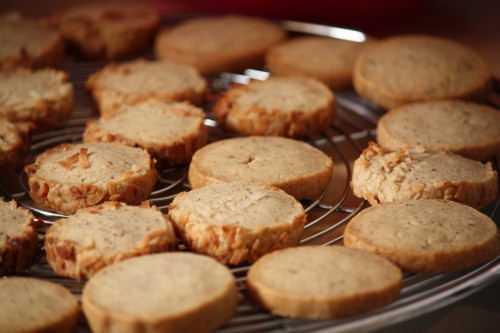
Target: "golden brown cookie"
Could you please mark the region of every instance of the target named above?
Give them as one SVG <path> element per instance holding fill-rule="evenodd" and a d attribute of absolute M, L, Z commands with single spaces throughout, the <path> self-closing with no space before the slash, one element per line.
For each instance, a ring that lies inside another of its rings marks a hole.
<path fill-rule="evenodd" d="M 135 60 L 125 63 L 108 65 L 98 72 L 90 76 L 87 82 L 87 86 L 96 100 L 101 114 L 106 115 L 114 113 L 123 105 L 136 103 L 151 98 L 156 98 L 163 101 L 187 101 L 198 104 L 202 101 L 207 88 L 205 81 L 193 67 L 162 61 Z"/>
<path fill-rule="evenodd" d="M 13 170 L 17 167 L 22 166 L 27 147 L 27 139 L 25 134 L 13 123 L 4 117 L 0 117 L 0 170 L 4 171 L 7 170 Z"/>
<path fill-rule="evenodd" d="M 407 103 L 442 99 L 470 97 L 486 88 L 492 75 L 489 67 L 483 59 L 472 50 L 462 45 L 447 39 L 421 35 L 407 35 L 386 39 L 364 50 L 357 60 L 354 72 L 354 85 L 357 92 L 362 96 L 386 108 L 393 108 Z"/>
<path fill-rule="evenodd" d="M 280 27 L 264 19 L 240 16 L 222 16 L 216 17 L 197 18 L 185 21 L 175 27 L 166 29 L 157 36 L 155 50 L 158 58 L 193 66 L 204 74 L 213 74 L 219 72 L 240 70 L 246 67 L 257 65 L 261 63 L 267 50 L 284 39 L 287 34 Z"/>
<path fill-rule="evenodd" d="M 367 252 L 345 248 L 340 246 L 302 246 L 273 252 L 261 258 L 251 267 L 247 277 L 247 281 L 252 297 L 260 304 L 274 314 L 296 318 L 315 319 L 332 319 L 362 313 L 385 305 L 393 301 L 398 297 L 402 282 L 402 273 L 396 266 L 384 258 Z"/>
<path fill-rule="evenodd" d="M 352 219 L 347 226 L 344 233 L 344 244 L 350 247 L 372 252 L 384 256 L 398 265 L 405 270 L 412 272 L 446 272 L 463 270 L 483 263 L 496 257 L 500 252 L 500 242 L 496 225 L 489 217 L 470 207 L 452 201 L 438 200 L 412 200 L 399 203 L 388 203 L 366 209 Z"/>
<path fill-rule="evenodd" d="M 189 182 L 194 189 L 213 183 L 238 181 L 251 182 L 278 187 L 298 199 L 315 199 L 323 192 L 330 181 L 333 170 L 333 162 L 325 153 L 303 142 L 279 137 L 248 137 L 222 140 L 208 145 L 199 150 L 194 155 L 189 170 Z"/>
<path fill-rule="evenodd" d="M 184 252 L 175 252 L 137 257 L 123 261 L 102 270 L 89 280 L 84 287 L 82 301 L 84 311 L 93 333 L 106 333 L 115 332 L 126 333 L 207 332 L 211 332 L 231 318 L 236 310 L 238 295 L 235 280 L 231 272 L 223 265 L 208 257 Z"/>
<path fill-rule="evenodd" d="M 323 84 L 315 79 L 295 77 L 273 78 L 263 81 L 253 81 L 247 85 L 235 86 L 231 88 L 218 100 L 213 109 L 214 113 L 222 124 L 229 129 L 245 135 L 262 135 L 296 137 L 314 136 L 330 126 L 335 110 L 335 99 L 333 93 Z"/>

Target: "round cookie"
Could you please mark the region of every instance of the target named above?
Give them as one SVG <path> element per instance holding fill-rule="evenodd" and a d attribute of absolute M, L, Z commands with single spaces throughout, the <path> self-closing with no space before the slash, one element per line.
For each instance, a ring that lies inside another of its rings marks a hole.
<path fill-rule="evenodd" d="M 22 17 L 15 13 L 13 14 L 0 16 L 0 49 L 0 70 L 4 70 L 19 67 L 41 67 L 54 65 L 60 62 L 64 55 L 64 44 L 61 35 L 56 31 L 50 28 L 42 26 L 39 22 Z"/>
<path fill-rule="evenodd" d="M 151 6 L 141 3 L 128 1 L 124 2 L 113 1 L 115 2 L 84 3 L 71 7 L 52 17 L 49 21 L 58 27 L 64 38 L 77 47 L 85 56 L 93 58 L 116 59 L 143 50 L 149 45 L 160 22 L 159 14 Z"/>
<path fill-rule="evenodd" d="M 265 254 L 278 249 L 297 245 L 303 231 L 306 220 L 306 215 L 300 203 L 291 196 L 280 190 L 272 187 L 256 184 L 237 182 L 230 183 L 217 183 L 177 195 L 174 201 L 170 204 L 168 214 L 170 219 L 174 224 L 179 234 L 190 249 L 196 252 L 209 255 L 226 264 L 236 265 L 247 262 L 253 262 Z"/>
<path fill-rule="evenodd" d="M 0 117 L 0 170 L 12 170 L 19 166 L 21 166 L 23 161 L 27 146 L 24 134 L 20 132 L 16 125 L 4 117 Z"/>
<path fill-rule="evenodd" d="M 236 86 L 228 90 L 216 103 L 213 110 L 218 119 L 225 127 L 245 135 L 272 135 L 292 137 L 303 137 L 316 135 L 330 126 L 335 111 L 334 96 L 327 86 L 314 79 L 293 77 L 273 78 L 263 81 L 253 81 L 247 85 Z"/>
<path fill-rule="evenodd" d="M 421 146 L 430 151 L 447 150 L 473 159 L 484 160 L 500 153 L 500 111 L 487 106 L 468 102 L 450 100 L 411 104 L 392 110 L 380 118 L 377 127 L 377 141 L 382 147 L 391 151 Z"/>
<path fill-rule="evenodd" d="M 186 103 L 168 102 L 151 99 L 131 105 L 126 105 L 120 108 L 118 113 L 88 123 L 83 136 L 85 142 L 117 142 L 131 146 L 138 146 L 145 149 L 158 160 L 175 164 L 189 162 L 194 152 L 207 143 L 207 130 L 204 124 L 204 112 L 200 109 Z"/>
<path fill-rule="evenodd" d="M 435 100 L 440 99 L 469 97 L 486 88 L 492 75 L 488 66 L 482 58 L 472 50 L 450 40 L 435 37 L 419 35 L 407 35 L 387 39 L 367 48 L 356 61 L 354 73 L 354 85 L 358 94 L 386 108 L 391 108 L 414 102 Z"/>
<path fill-rule="evenodd" d="M 53 224 L 47 231 L 45 238 L 45 248 L 48 263 L 58 275 L 79 279 L 87 279 L 105 267 L 131 257 L 166 251 L 175 247 L 176 241 L 174 230 L 171 224 L 161 212 L 155 208 L 131 206 L 116 202 L 107 202 L 97 206 L 79 210 L 76 214 L 66 219 L 62 219 Z"/>
<path fill-rule="evenodd" d="M 127 63 L 109 65 L 89 77 L 87 85 L 97 102 L 101 114 L 106 115 L 113 113 L 124 104 L 133 104 L 154 97 L 164 101 L 187 101 L 197 104 L 202 101 L 207 87 L 205 81 L 193 67 L 162 61 L 135 60 Z"/>
<path fill-rule="evenodd" d="M 359 54 L 365 46 L 365 43 L 356 43 L 332 38 L 314 37 L 303 37 L 295 38 L 289 41 L 273 47 L 266 55 L 266 64 L 273 75 L 286 76 L 302 76 L 311 77 L 321 81 L 334 89 L 340 89 L 349 88 L 352 84 L 352 79 L 355 62 Z"/>
<path fill-rule="evenodd" d="M 73 107 L 73 88 L 65 72 L 51 69 L 44 69 L 35 71 L 31 71 L 26 69 L 19 69 L 14 71 L 8 71 L 0 72 L 0 116 L 5 117 L 14 122 L 31 123 L 36 127 L 43 128 L 62 126 L 70 117 Z"/>
<path fill-rule="evenodd" d="M 247 278 L 247 283 L 252 297 L 259 303 L 274 314 L 295 318 L 314 319 L 332 319 L 362 313 L 385 305 L 393 301 L 398 297 L 402 282 L 402 273 L 397 267 L 384 258 L 366 252 L 346 248 L 339 246 L 302 246 L 273 252 L 261 258 L 250 268 Z"/>
<path fill-rule="evenodd" d="M 124 145 L 108 143 L 89 143 L 87 144 L 62 144 L 46 151 L 38 156 L 35 162 L 25 168 L 28 179 L 29 193 L 32 199 L 37 203 L 61 213 L 71 214 L 82 208 L 96 205 L 105 201 L 119 201 L 131 204 L 138 204 L 147 199 L 156 181 L 157 173 L 153 160 L 146 151 L 139 148 L 128 147 Z"/>
<path fill-rule="evenodd" d="M 325 153 L 303 142 L 279 137 L 246 137 L 222 140 L 208 145 L 202 148 L 195 153 L 189 168 L 188 176 L 191 187 L 196 188 L 213 183 L 238 181 L 258 183 L 278 187 L 298 199 L 315 199 L 323 192 L 330 181 L 333 170 L 333 162 Z"/>
<path fill-rule="evenodd" d="M 354 217 L 347 226 L 344 233 L 344 244 L 349 247 L 372 252 L 384 256 L 398 265 L 403 269 L 412 272 L 433 272 L 431 273 L 458 271 L 478 265 L 494 258 L 500 253 L 500 244 L 496 225 L 489 217 L 470 207 L 452 201 L 438 200 L 411 200 L 400 203 L 388 203 L 366 209 Z"/>
<path fill-rule="evenodd" d="M 0 279 L 0 314 L 0 332 L 19 333 L 52 332 L 65 333 L 73 332 L 77 323 L 79 312 L 78 300 L 65 288 L 57 284 L 39 279 L 18 277 L 12 277 L 10 278 Z"/>
<path fill-rule="evenodd" d="M 497 179 L 497 172 L 492 168 L 491 163 L 483 163 L 465 158 L 448 152 L 428 152 L 420 148 L 390 152 L 384 150 L 374 143 L 370 143 L 369 147 L 363 151 L 361 155 L 354 163 L 351 183 L 354 195 L 367 200 L 373 205 L 386 202 L 399 202 L 412 199 L 443 199 L 456 201 L 476 208 L 480 208 L 496 200 L 498 190 Z"/>
<path fill-rule="evenodd" d="M 35 255 L 37 246 L 37 234 L 34 226 L 32 214 L 26 209 L 18 207 L 15 201 L 7 202 L 0 199 L 0 275 L 8 274 L 22 271 L 30 266 Z"/>
<path fill-rule="evenodd" d="M 95 275 L 84 287 L 82 301 L 84 311 L 93 333 L 121 332 L 126 333 L 211 332 L 231 318 L 236 310 L 238 295 L 235 280 L 229 269 L 209 257 L 183 252 L 176 252 L 136 257 L 105 268 Z"/>
<path fill-rule="evenodd" d="M 155 51 L 158 58 L 191 65 L 198 69 L 203 74 L 213 74 L 219 72 L 240 70 L 247 67 L 259 65 L 262 61 L 267 50 L 281 41 L 286 37 L 286 33 L 278 26 L 264 19 L 240 16 L 221 16 L 215 17 L 196 18 L 186 21 L 175 27 L 166 29 L 158 34 L 156 41 Z"/>

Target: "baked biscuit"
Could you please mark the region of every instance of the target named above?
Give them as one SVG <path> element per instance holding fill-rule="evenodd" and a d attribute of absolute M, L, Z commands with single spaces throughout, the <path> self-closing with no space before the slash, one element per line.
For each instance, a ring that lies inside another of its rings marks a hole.
<path fill-rule="evenodd" d="M 82 208 L 96 205 L 105 201 L 119 201 L 131 204 L 138 204 L 147 199 L 156 181 L 157 173 L 153 160 L 146 151 L 139 148 L 128 147 L 124 145 L 107 143 L 90 143 L 86 144 L 62 144 L 50 149 L 39 155 L 34 163 L 24 168 L 28 178 L 29 194 L 36 203 L 62 213 L 71 214 Z"/>
<path fill-rule="evenodd" d="M 366 252 L 346 248 L 339 246 L 302 246 L 273 252 L 261 258 L 251 267 L 247 277 L 247 283 L 249 287 L 251 296 L 259 303 L 274 314 L 296 318 L 315 319 L 330 319 L 348 316 L 368 311 L 390 303 L 398 297 L 402 281 L 402 273 L 397 267 L 384 258 Z"/>
<path fill-rule="evenodd" d="M 15 201 L 7 202 L 0 199 L 0 275 L 19 272 L 27 268 L 31 264 L 36 251 L 37 241 L 37 234 L 34 226 L 32 214 L 26 209 L 18 207 Z"/>
<path fill-rule="evenodd" d="M 135 257 L 105 268 L 91 278 L 84 288 L 82 300 L 84 311 L 93 333 L 108 333 L 113 332 L 128 333 L 211 332 L 231 318 L 236 310 L 238 295 L 235 280 L 229 269 L 208 257 L 189 253 L 177 252 Z"/>
<path fill-rule="evenodd" d="M 483 163 L 465 158 L 448 152 L 428 152 L 420 148 L 390 152 L 384 150 L 378 145 L 371 143 L 354 163 L 351 183 L 354 194 L 369 201 L 373 205 L 386 202 L 399 202 L 412 199 L 443 199 L 456 201 L 476 208 L 480 208 L 494 201 L 497 196 L 497 172 L 492 168 L 491 163 Z"/>
<path fill-rule="evenodd" d="M 96 100 L 101 114 L 106 115 L 114 113 L 116 109 L 125 104 L 133 104 L 154 97 L 164 101 L 187 101 L 197 104 L 201 103 L 207 88 L 205 80 L 201 77 L 195 69 L 189 66 L 162 61 L 153 61 L 137 60 L 125 63 L 108 65 L 88 79 L 87 85 Z"/>
<path fill-rule="evenodd" d="M 216 103 L 213 110 L 218 119 L 225 127 L 245 135 L 271 135 L 293 137 L 303 137 L 316 135 L 330 126 L 335 111 L 334 96 L 327 86 L 314 79 L 294 77 L 286 78 L 273 78 L 263 81 L 254 81 L 247 85 L 236 86 L 228 90 Z"/>
<path fill-rule="evenodd" d="M 97 206 L 79 210 L 76 214 L 56 222 L 47 231 L 45 238 L 45 248 L 48 263 L 58 275 L 79 279 L 89 278 L 102 268 L 131 257 L 169 250 L 175 248 L 176 240 L 172 225 L 159 210 L 147 206 L 139 207 L 116 202 L 107 202 Z"/>
<path fill-rule="evenodd" d="M 220 17 L 213 17 L 197 18 L 186 21 L 175 27 L 166 29 L 157 35 L 155 50 L 158 58 L 186 64 L 193 66 L 204 74 L 212 74 L 225 71 L 234 71 L 261 64 L 267 50 L 284 39 L 287 35 L 282 28 L 268 21 L 259 18 L 239 16 L 222 16 Z"/>
<path fill-rule="evenodd" d="M 113 2 L 84 3 L 69 8 L 50 18 L 50 23 L 58 27 L 64 38 L 77 47 L 83 55 L 92 58 L 116 59 L 145 49 L 151 42 L 155 32 L 159 25 L 160 19 L 159 15 L 152 7 L 145 4 L 130 1 L 122 2 L 115 1 Z"/>
<path fill-rule="evenodd" d="M 14 123 L 3 117 L 0 117 L 0 170 L 4 171 L 7 170 L 13 170 L 17 167 L 22 165 L 25 153 L 27 149 L 26 135 L 19 130 Z"/>
<path fill-rule="evenodd" d="M 291 196 L 281 190 L 267 186 L 256 184 L 238 182 L 213 184 L 177 195 L 174 201 L 170 204 L 168 214 L 170 219 L 174 224 L 179 234 L 190 249 L 199 253 L 207 254 L 226 264 L 236 265 L 246 262 L 253 262 L 265 254 L 278 249 L 297 245 L 303 231 L 306 218 L 304 210 L 300 203 Z"/>
<path fill-rule="evenodd" d="M 278 187 L 298 199 L 315 199 L 323 192 L 330 181 L 333 170 L 333 163 L 330 157 L 319 150 L 304 142 L 278 137 L 248 137 L 222 140 L 203 147 L 194 154 L 188 173 L 189 182 L 194 189 L 213 183 L 238 181 L 258 183 Z"/>
<path fill-rule="evenodd" d="M 174 164 L 189 162 L 194 152 L 205 144 L 207 140 L 207 130 L 204 124 L 204 112 L 200 109 L 185 103 L 167 102 L 151 99 L 131 105 L 123 105 L 116 114 L 87 123 L 83 137 L 85 142 L 117 142 L 131 146 L 138 146 L 145 149 L 159 161 L 164 161 Z"/>
<path fill-rule="evenodd" d="M 407 35 L 387 39 L 367 48 L 357 59 L 354 72 L 354 86 L 358 94 L 386 108 L 393 108 L 407 103 L 452 98 L 463 98 L 472 96 L 484 90 L 487 86 L 492 74 L 487 64 L 478 54 L 462 45 L 447 39 L 420 35 Z"/>
<path fill-rule="evenodd" d="M 13 14 L 0 16 L 0 70 L 11 69 L 17 67 L 41 67 L 54 65 L 60 62 L 64 56 L 64 45 L 62 37 L 56 30 L 43 26 L 37 21 L 24 18 L 14 13 Z"/>
<path fill-rule="evenodd" d="M 365 47 L 365 43 L 356 43 L 332 38 L 314 37 L 303 37 L 295 38 L 289 41 L 273 47 L 266 55 L 266 64 L 273 75 L 286 76 L 302 76 L 311 77 L 321 81 L 334 89 L 342 89 L 349 88 L 352 84 L 352 79 L 355 62 L 361 50 Z"/>
<path fill-rule="evenodd" d="M 377 126 L 377 142 L 386 149 L 391 150 L 405 149 L 417 146 L 421 146 L 430 151 L 447 150 L 473 159 L 484 160 L 500 153 L 500 111 L 487 106 L 468 102 L 449 100 L 451 101 L 439 101 L 407 105 L 390 111 L 381 118 Z"/>
<path fill-rule="evenodd" d="M 68 333 L 73 332 L 77 323 L 79 312 L 78 300 L 65 288 L 57 284 L 39 279 L 18 277 L 8 278 L 0 279 L 0 314 L 0 331 L 12 333 L 28 333 L 47 332 Z"/>
<path fill-rule="evenodd" d="M 433 272 L 431 273 L 458 271 L 478 265 L 494 258 L 500 253 L 500 244 L 496 225 L 489 217 L 470 207 L 452 201 L 440 200 L 411 200 L 400 203 L 388 203 L 366 209 L 354 217 L 347 226 L 344 233 L 344 244 L 350 247 L 372 252 L 384 256 L 398 265 L 403 269 L 412 272 Z"/>
<path fill-rule="evenodd" d="M 51 69 L 45 69 L 33 71 L 26 69 L 19 69 L 17 70 L 0 72 L 0 116 L 6 117 L 13 122 L 26 123 L 30 123 L 35 127 L 43 129 L 46 128 L 62 126 L 70 116 L 73 108 L 73 88 L 65 72 Z"/>

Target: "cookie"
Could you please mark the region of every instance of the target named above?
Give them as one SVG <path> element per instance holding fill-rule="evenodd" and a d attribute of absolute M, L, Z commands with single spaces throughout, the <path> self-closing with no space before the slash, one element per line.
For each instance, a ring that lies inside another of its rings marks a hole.
<path fill-rule="evenodd" d="M 96 100 L 101 114 L 106 115 L 114 113 L 116 109 L 125 104 L 133 104 L 154 97 L 164 101 L 188 101 L 198 105 L 202 100 L 207 88 L 205 80 L 201 77 L 195 69 L 189 66 L 162 61 L 155 61 L 137 60 L 125 63 L 108 65 L 98 72 L 90 76 L 87 82 L 87 86 Z"/>
<path fill-rule="evenodd" d="M 155 45 L 155 51 L 158 58 L 193 66 L 204 74 L 212 74 L 225 71 L 235 71 L 260 64 L 263 60 L 266 51 L 272 46 L 277 44 L 285 38 L 286 34 L 282 28 L 264 19 L 240 16 L 221 16 L 215 17 L 195 18 L 184 22 L 172 28 L 167 28 L 158 34 Z"/>
<path fill-rule="evenodd" d="M 261 258 L 250 268 L 247 278 L 247 283 L 252 297 L 265 308 L 274 314 L 290 317 L 309 319 L 333 319 L 352 315 L 368 311 L 390 303 L 398 297 L 402 282 L 402 273 L 397 267 L 384 258 L 366 252 L 346 248 L 339 246 L 302 246 L 273 252 Z"/>
<path fill-rule="evenodd" d="M 211 332 L 232 317 L 236 310 L 238 294 L 234 278 L 229 269 L 210 258 L 189 253 L 178 252 L 150 255 L 129 259 L 101 270 L 84 287 L 82 301 L 84 311 L 93 333 L 104 333 L 113 332 L 128 333 Z"/>
<path fill-rule="evenodd" d="M 84 56 L 92 58 L 117 59 L 144 50 L 151 42 L 160 22 L 159 14 L 150 6 L 144 3 L 120 2 L 83 3 L 69 8 L 57 14 L 50 18 L 50 23 L 58 27 L 64 38 L 79 49 Z"/>
<path fill-rule="evenodd" d="M 37 235 L 33 220 L 32 214 L 26 209 L 18 207 L 15 201 L 7 202 L 0 199 L 0 275 L 8 274 L 22 271 L 30 266 L 35 255 L 37 244 Z"/>
<path fill-rule="evenodd" d="M 304 228 L 306 217 L 304 210 L 300 203 L 291 196 L 281 190 L 267 186 L 256 184 L 238 182 L 213 184 L 187 192 L 180 193 L 170 205 L 168 214 L 170 219 L 174 224 L 178 233 L 190 249 L 196 252 L 209 255 L 226 264 L 235 265 L 247 262 L 253 262 L 265 254 L 278 249 L 297 245 Z"/>
<path fill-rule="evenodd" d="M 330 181 L 333 170 L 333 162 L 325 153 L 303 142 L 279 137 L 248 137 L 222 140 L 203 147 L 194 154 L 188 173 L 189 182 L 194 189 L 213 183 L 239 181 L 257 183 L 278 187 L 298 199 L 315 199 L 323 192 Z"/>
<path fill-rule="evenodd" d="M 45 238 L 45 249 L 47 256 L 47 261 L 54 271 L 59 275 L 77 279 L 87 279 L 105 267 L 128 258 L 173 249 L 177 243 L 172 225 L 160 211 L 154 208 L 145 206 L 139 207 L 116 202 L 107 202 L 97 206 L 79 210 L 76 214 L 66 219 L 62 219 L 53 224 L 47 231 Z"/>
<path fill-rule="evenodd" d="M 334 96 L 327 86 L 316 80 L 307 78 L 291 77 L 287 78 L 273 78 L 263 81 L 254 81 L 247 85 L 233 86 L 215 104 L 213 111 L 220 123 L 229 129 L 245 135 L 269 135 L 293 137 L 304 137 L 317 135 L 330 126 L 335 111 Z"/>
<path fill-rule="evenodd" d="M 13 170 L 17 167 L 22 165 L 25 154 L 27 150 L 27 141 L 24 134 L 18 129 L 14 123 L 3 117 L 0 117 L 0 170 Z"/>
<path fill-rule="evenodd" d="M 470 207 L 451 201 L 431 199 L 433 200 L 412 200 L 399 203 L 388 203 L 366 209 L 354 217 L 347 226 L 344 233 L 344 244 L 349 247 L 372 252 L 384 256 L 405 270 L 412 272 L 430 272 L 435 273 L 457 271 L 470 268 L 495 258 L 500 252 L 500 244 L 496 225 L 489 217 Z"/>
<path fill-rule="evenodd" d="M 25 168 L 28 179 L 29 193 L 32 199 L 39 204 L 61 213 L 71 214 L 82 208 L 96 205 L 105 201 L 119 201 L 131 204 L 138 204 L 147 199 L 156 181 L 157 173 L 153 160 L 146 151 L 118 144 L 106 143 L 88 143 L 86 144 L 62 144 L 46 151 L 38 156 L 35 162 Z"/>
<path fill-rule="evenodd" d="M 176 164 L 189 162 L 194 152 L 205 144 L 207 140 L 207 130 L 204 124 L 204 112 L 200 109 L 186 103 L 172 102 L 166 102 L 155 99 L 151 99 L 131 105 L 125 105 L 115 114 L 88 123 L 83 136 L 85 142 L 117 142 L 131 146 L 138 146 L 145 149 L 158 160 L 167 162 L 171 164 Z"/>
<path fill-rule="evenodd" d="M 446 152 L 428 152 L 420 148 L 390 152 L 386 151 L 372 142 L 354 163 L 351 183 L 354 194 L 369 201 L 373 205 L 388 202 L 399 202 L 412 199 L 443 199 L 456 201 L 476 208 L 480 208 L 494 201 L 497 196 L 497 172 L 492 168 L 491 163 L 483 163 L 465 158 L 455 154 Z"/>
<path fill-rule="evenodd" d="M 65 72 L 51 69 L 45 69 L 33 71 L 25 69 L 19 69 L 17 70 L 0 72 L 0 115 L 14 122 L 25 123 L 30 123 L 36 128 L 42 128 L 40 129 L 62 126 L 70 117 L 73 107 L 73 101 L 74 95 L 73 88 Z"/>
<path fill-rule="evenodd" d="M 414 104 L 408 105 L 392 110 L 381 118 L 377 126 L 377 142 L 386 149 L 391 150 L 405 149 L 420 146 L 432 151 L 447 150 L 473 159 L 484 160 L 500 153 L 500 111 L 487 106 L 468 102 L 448 100 Z"/>
<path fill-rule="evenodd" d="M 77 323 L 79 312 L 78 300 L 65 288 L 57 284 L 39 279 L 18 277 L 8 278 L 0 279 L 0 312 L 0 331 L 12 333 L 25 333 L 48 332 L 68 333 L 73 332 Z"/>
<path fill-rule="evenodd" d="M 266 64 L 273 75 L 284 76 L 302 76 L 311 77 L 321 81 L 334 89 L 342 89 L 349 88 L 352 84 L 352 79 L 355 61 L 365 45 L 365 43 L 356 43 L 332 38 L 312 37 L 299 37 L 278 45 L 270 49 L 266 56 Z"/>
<path fill-rule="evenodd" d="M 0 70 L 12 69 L 18 67 L 42 67 L 55 65 L 59 63 L 64 56 L 64 45 L 62 37 L 56 30 L 43 26 L 37 21 L 22 17 L 14 12 L 13 14 L 0 16 L 0 46 Z"/>
<path fill-rule="evenodd" d="M 356 91 L 362 96 L 385 108 L 393 108 L 408 103 L 453 98 L 465 98 L 477 94 L 486 88 L 492 75 L 489 67 L 483 59 L 471 49 L 450 40 L 435 37 L 419 35 L 408 35 L 386 39 L 364 50 L 356 61 L 353 80 Z"/>

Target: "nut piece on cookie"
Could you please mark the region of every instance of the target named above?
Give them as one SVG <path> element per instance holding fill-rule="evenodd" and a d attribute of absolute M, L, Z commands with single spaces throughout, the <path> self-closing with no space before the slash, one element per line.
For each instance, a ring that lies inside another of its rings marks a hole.
<path fill-rule="evenodd" d="M 235 71 L 261 64 L 267 50 L 281 41 L 287 36 L 283 29 L 269 21 L 259 18 L 239 16 L 223 16 L 217 17 L 195 18 L 184 22 L 172 28 L 168 28 L 158 34 L 156 41 L 155 51 L 158 58 L 195 66 L 202 74 L 207 75 L 225 71 Z"/>
<path fill-rule="evenodd" d="M 86 144 L 62 144 L 46 151 L 38 156 L 34 163 L 25 167 L 25 171 L 28 177 L 29 193 L 32 199 L 39 204 L 60 213 L 71 214 L 82 208 L 96 205 L 106 201 L 119 201 L 131 204 L 138 204 L 148 198 L 156 182 L 157 174 L 153 159 L 145 150 L 112 143 L 88 143 Z"/>
<path fill-rule="evenodd" d="M 375 143 L 371 143 L 354 163 L 351 184 L 355 195 L 368 201 L 373 205 L 386 202 L 399 202 L 412 199 L 443 199 L 456 201 L 476 208 L 480 208 L 494 201 L 498 194 L 497 173 L 489 162 L 485 164 L 478 161 L 468 159 L 449 152 L 428 152 L 421 148 L 399 150 L 394 152 L 386 151 Z"/>
<path fill-rule="evenodd" d="M 85 142 L 117 142 L 131 146 L 138 146 L 145 149 L 159 161 L 171 164 L 180 164 L 189 162 L 195 151 L 206 144 L 207 138 L 207 130 L 204 124 L 204 111 L 187 103 L 175 102 L 166 102 L 156 99 L 150 99 L 131 105 L 123 105 L 117 113 L 88 123 L 83 136 Z"/>
<path fill-rule="evenodd" d="M 213 110 L 219 121 L 228 129 L 247 135 L 281 136 L 292 137 L 304 137 L 317 135 L 330 126 L 335 110 L 335 99 L 333 94 L 326 85 L 314 79 L 297 77 L 288 77 L 286 78 L 273 78 L 263 81 L 252 81 L 247 85 L 235 86 L 227 91 L 216 103 Z"/>
<path fill-rule="evenodd" d="M 132 1 L 120 2 L 116 1 L 112 2 L 105 1 L 97 3 L 84 3 L 69 8 L 48 19 L 50 23 L 58 27 L 63 37 L 78 48 L 84 56 L 92 58 L 117 59 L 144 50 L 151 42 L 160 22 L 159 14 L 149 5 Z"/>
<path fill-rule="evenodd" d="M 48 229 L 45 238 L 45 250 L 47 254 L 47 261 L 54 271 L 59 275 L 77 279 L 87 279 L 103 268 L 112 264 L 131 257 L 166 251 L 175 247 L 176 241 L 173 227 L 166 217 L 154 207 L 147 207 L 129 206 L 125 204 L 116 202 L 107 202 L 98 206 L 78 210 L 76 214 L 56 222 Z"/>
<path fill-rule="evenodd" d="M 263 185 L 239 182 L 212 184 L 192 191 L 178 194 L 169 207 L 169 217 L 174 224 L 179 234 L 191 250 L 200 253 L 207 254 L 226 264 L 236 265 L 249 262 L 253 262 L 265 254 L 278 249 L 297 245 L 301 237 L 306 219 L 306 215 L 302 206 L 296 199 L 279 189 Z"/>
<path fill-rule="evenodd" d="M 136 103 L 153 97 L 163 101 L 186 101 L 196 104 L 202 103 L 207 87 L 206 82 L 195 69 L 190 66 L 163 61 L 156 61 L 137 60 L 129 62 L 108 65 L 88 79 L 87 86 L 93 95 L 98 105 L 101 115 L 108 115 L 116 112 L 122 105 Z"/>

